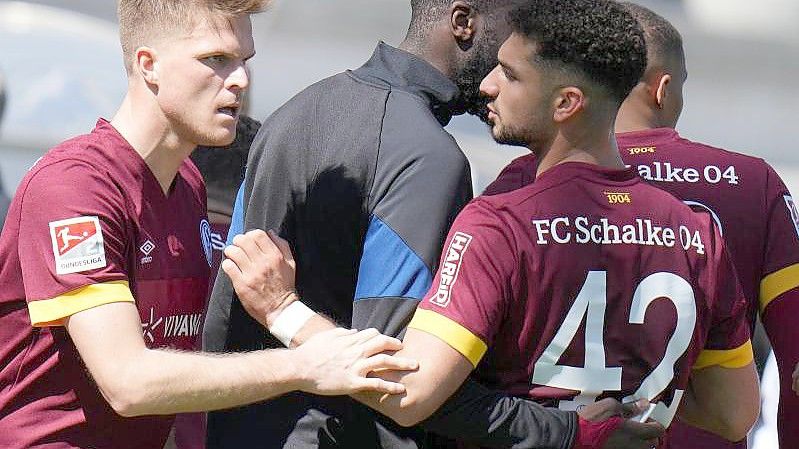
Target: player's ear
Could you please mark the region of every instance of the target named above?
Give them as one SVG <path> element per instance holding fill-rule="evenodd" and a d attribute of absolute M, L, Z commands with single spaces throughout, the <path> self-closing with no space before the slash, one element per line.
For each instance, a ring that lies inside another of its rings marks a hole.
<path fill-rule="evenodd" d="M 144 46 L 137 48 L 134 54 L 134 68 L 148 84 L 158 84 L 159 79 L 158 74 L 158 69 L 157 54 L 156 50 L 150 47 Z"/>
<path fill-rule="evenodd" d="M 667 95 L 667 89 L 673 77 L 669 74 L 665 73 L 658 77 L 657 84 L 655 89 L 654 96 L 655 103 L 659 109 L 663 109 L 665 100 Z"/>
<path fill-rule="evenodd" d="M 562 123 L 573 117 L 579 112 L 584 109 L 587 101 L 583 91 L 579 87 L 573 86 L 568 86 L 559 89 L 556 93 L 553 104 L 554 105 L 553 120 L 557 123 Z"/>
<path fill-rule="evenodd" d="M 450 4 L 449 13 L 449 24 L 451 31 L 459 46 L 470 45 L 475 35 L 477 24 L 477 12 L 471 5 L 466 2 L 460 0 L 456 0 Z"/>

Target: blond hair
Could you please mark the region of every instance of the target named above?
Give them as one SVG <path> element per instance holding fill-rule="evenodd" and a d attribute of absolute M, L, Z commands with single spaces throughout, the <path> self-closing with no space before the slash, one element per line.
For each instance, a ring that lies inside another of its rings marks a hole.
<path fill-rule="evenodd" d="M 266 8 L 271 0 L 119 0 L 118 7 L 119 33 L 126 69 L 130 71 L 134 53 L 136 49 L 159 37 L 180 32 L 190 32 L 197 23 L 198 18 L 220 15 L 231 18 L 259 12 Z"/>

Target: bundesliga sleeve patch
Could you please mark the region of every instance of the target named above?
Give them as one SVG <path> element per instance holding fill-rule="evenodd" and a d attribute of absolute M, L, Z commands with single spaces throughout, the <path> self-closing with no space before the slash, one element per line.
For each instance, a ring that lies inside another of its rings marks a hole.
<path fill-rule="evenodd" d="M 60 275 L 81 272 L 107 266 L 105 255 L 103 238 L 99 220 L 96 216 L 84 216 L 69 219 L 51 222 L 49 224 L 55 262 L 56 273 Z"/>
<path fill-rule="evenodd" d="M 799 213 L 793 199 L 791 195 L 784 195 L 784 199 L 789 212 L 790 216 L 798 236 L 799 234 Z"/>
<path fill-rule="evenodd" d="M 462 258 L 466 251 L 472 239 L 471 235 L 461 232 L 456 232 L 453 236 L 451 241 L 446 251 L 446 257 L 440 269 L 440 282 L 436 294 L 431 297 L 430 302 L 441 307 L 447 307 L 450 301 L 450 293 L 452 288 L 457 280 L 458 274 L 461 266 Z"/>

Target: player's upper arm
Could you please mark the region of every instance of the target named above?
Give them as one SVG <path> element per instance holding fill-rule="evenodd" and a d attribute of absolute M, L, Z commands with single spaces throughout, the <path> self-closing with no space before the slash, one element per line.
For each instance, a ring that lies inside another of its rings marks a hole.
<path fill-rule="evenodd" d="M 141 322 L 135 304 L 127 301 L 107 304 L 81 311 L 65 319 L 65 326 L 81 357 L 101 392 L 114 410 L 123 415 L 137 402 L 136 374 L 133 365 L 146 348 L 141 331 Z"/>
<path fill-rule="evenodd" d="M 716 230 L 713 251 L 708 256 L 715 271 L 708 294 L 712 309 L 712 319 L 705 346 L 694 365 L 686 398 L 680 409 L 681 418 L 693 425 L 713 432 L 731 441 L 743 439 L 757 417 L 759 406 L 759 398 L 757 376 L 754 366 L 746 303 L 731 261 L 718 232 Z"/>
<path fill-rule="evenodd" d="M 492 202 L 478 199 L 468 205 L 455 221 L 443 248 L 439 267 L 430 289 L 420 304 L 409 326 L 436 336 L 459 352 L 476 367 L 486 351 L 492 344 L 506 318 L 515 291 L 519 289 L 519 263 L 512 227 L 505 223 Z"/>
<path fill-rule="evenodd" d="M 692 372 L 688 392 L 679 411 L 681 419 L 692 425 L 712 432 L 730 441 L 736 442 L 744 439 L 757 419 L 760 405 L 758 379 L 754 364 L 752 361 L 744 366 L 732 368 L 714 365 L 701 369 L 696 369 Z"/>

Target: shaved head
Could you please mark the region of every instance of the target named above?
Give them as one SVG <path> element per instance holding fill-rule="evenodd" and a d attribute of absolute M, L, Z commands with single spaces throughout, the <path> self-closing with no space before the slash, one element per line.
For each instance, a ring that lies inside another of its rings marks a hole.
<path fill-rule="evenodd" d="M 617 132 L 623 132 L 665 127 L 675 128 L 683 108 L 683 87 L 688 75 L 687 72 L 682 38 L 679 32 L 668 20 L 645 7 L 629 2 L 621 2 L 622 7 L 633 16 L 643 30 L 647 56 L 647 65 L 643 77 L 622 105 L 617 118 L 616 127 Z"/>
<path fill-rule="evenodd" d="M 631 2 L 621 2 L 624 8 L 636 19 L 643 30 L 647 47 L 648 58 L 650 65 L 659 64 L 664 66 L 668 66 L 676 61 L 682 61 L 684 57 L 683 43 L 681 35 L 677 29 L 666 19 L 647 8 Z"/>

